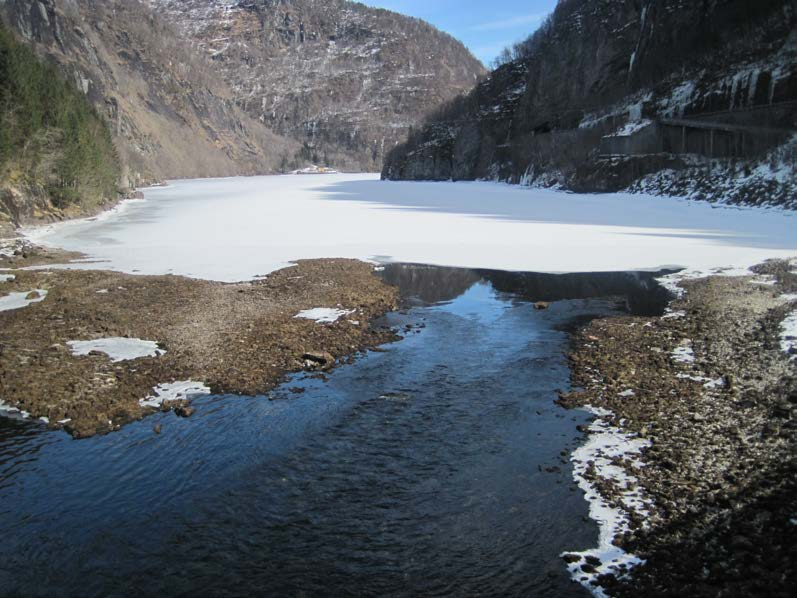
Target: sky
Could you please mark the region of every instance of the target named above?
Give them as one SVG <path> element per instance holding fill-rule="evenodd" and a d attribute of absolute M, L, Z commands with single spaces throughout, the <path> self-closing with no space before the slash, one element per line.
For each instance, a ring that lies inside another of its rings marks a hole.
<path fill-rule="evenodd" d="M 367 5 L 384 8 L 423 19 L 463 42 L 487 67 L 503 48 L 525 38 L 536 30 L 543 20 L 555 7 L 557 0 L 359 0 Z"/>

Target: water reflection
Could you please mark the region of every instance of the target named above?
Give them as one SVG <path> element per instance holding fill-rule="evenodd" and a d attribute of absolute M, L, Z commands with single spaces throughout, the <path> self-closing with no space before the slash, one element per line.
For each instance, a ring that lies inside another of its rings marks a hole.
<path fill-rule="evenodd" d="M 75 441 L 30 422 L 0 421 L 0 589 L 7 595 L 196 595 L 383 595 L 586 596 L 584 589 L 571 582 L 558 554 L 563 550 L 594 545 L 597 528 L 586 520 L 586 501 L 573 487 L 566 455 L 581 438 L 575 427 L 585 420 L 584 414 L 565 412 L 553 404 L 557 389 L 568 387 L 566 327 L 573 321 L 618 312 L 618 296 L 628 297 L 649 287 L 638 275 L 571 278 L 394 265 L 381 274 L 416 304 L 384 321 L 405 334 L 404 340 L 333 371 L 327 381 L 302 374 L 291 377 L 268 397 L 207 397 L 195 402 L 198 411 L 188 420 L 160 413 L 107 436 Z M 531 310 L 528 300 L 557 298 L 546 311 Z M 163 427 L 159 436 L 151 430 L 157 422 Z"/>

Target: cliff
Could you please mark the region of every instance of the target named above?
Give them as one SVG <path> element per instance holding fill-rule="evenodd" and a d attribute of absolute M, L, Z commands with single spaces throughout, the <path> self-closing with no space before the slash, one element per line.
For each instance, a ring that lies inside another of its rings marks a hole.
<path fill-rule="evenodd" d="M 385 153 L 398 143 L 434 107 L 472 88 L 485 69 L 459 42 L 420 20 L 344 0 L 150 0 L 151 5 L 205 56 L 232 91 L 234 101 L 245 112 L 279 134 L 302 143 L 301 159 L 345 169 L 379 171 Z M 286 153 L 280 158 L 284 166 L 294 157 Z"/>
<path fill-rule="evenodd" d="M 507 52 L 507 60 L 466 96 L 442 105 L 386 159 L 382 177 L 392 179 L 460 180 L 489 179 L 586 191 L 612 191 L 631 188 L 756 203 L 760 201 L 794 202 L 795 111 L 792 102 L 797 99 L 797 43 L 794 0 L 768 0 L 752 3 L 741 0 L 690 1 L 678 0 L 561 0 L 547 22 L 533 35 Z M 689 119 L 687 132 L 672 128 L 677 119 Z M 725 128 L 717 133 L 717 150 L 713 146 L 715 120 Z M 767 179 L 776 179 L 776 188 L 761 189 Z M 689 136 L 685 143 L 679 144 L 676 135 Z M 752 183 L 749 177 L 756 171 L 761 175 Z"/>

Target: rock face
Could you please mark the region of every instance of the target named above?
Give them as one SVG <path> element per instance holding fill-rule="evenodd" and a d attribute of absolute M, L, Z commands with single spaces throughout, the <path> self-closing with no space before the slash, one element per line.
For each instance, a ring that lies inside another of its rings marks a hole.
<path fill-rule="evenodd" d="M 32 44 L 39 55 L 56 63 L 64 74 L 75 82 L 109 123 L 125 170 L 122 186 L 131 187 L 153 179 L 262 173 L 275 170 L 279 148 L 290 151 L 296 144 L 276 136 L 238 109 L 228 89 L 216 77 L 207 61 L 195 54 L 169 26 L 156 17 L 149 6 L 134 0 L 10 0 L 0 3 L 0 18 L 24 40 Z"/>
<path fill-rule="evenodd" d="M 384 154 L 406 136 L 411 126 L 416 126 L 430 109 L 472 88 L 485 69 L 459 42 L 419 20 L 345 0 L 149 0 L 151 5 L 213 63 L 214 69 L 231 88 L 236 105 L 277 133 L 303 144 L 298 158 L 343 169 L 380 170 Z M 279 160 L 284 169 L 294 166 L 295 158 L 286 148 Z"/>
<path fill-rule="evenodd" d="M 782 102 L 797 100 L 797 38 L 794 33 L 797 3 L 793 0 L 691 2 L 684 0 L 561 0 L 545 24 L 529 39 L 516 46 L 509 60 L 476 86 L 469 95 L 442 105 L 427 118 L 427 124 L 386 157 L 383 178 L 436 180 L 488 178 L 512 182 L 564 186 L 577 190 L 617 190 L 648 173 L 667 168 L 686 168 L 690 163 L 667 158 L 600 163 L 601 138 L 610 135 L 632 135 L 628 122 L 645 123 L 647 119 L 693 117 L 704 113 L 755 108 L 729 117 L 737 124 L 795 129 L 794 108 Z"/>

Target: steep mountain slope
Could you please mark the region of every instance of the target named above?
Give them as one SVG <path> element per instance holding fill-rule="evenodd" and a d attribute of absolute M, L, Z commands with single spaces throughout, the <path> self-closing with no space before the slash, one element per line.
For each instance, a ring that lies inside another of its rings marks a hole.
<path fill-rule="evenodd" d="M 303 158 L 351 169 L 379 170 L 385 151 L 393 147 L 432 108 L 472 88 L 485 69 L 458 41 L 419 20 L 345 0 L 149 0 L 162 16 L 172 22 L 212 60 L 218 72 L 231 87 L 237 104 L 276 132 L 304 143 Z"/>
<path fill-rule="evenodd" d="M 786 102 L 797 100 L 796 0 L 705 0 L 562 0 L 540 30 L 512 51 L 507 61 L 465 97 L 443 105 L 427 118 L 427 125 L 388 155 L 383 173 L 384 178 L 433 179 L 490 178 L 530 184 L 559 185 L 578 190 L 617 190 L 636 183 L 638 188 L 656 191 L 646 175 L 663 171 L 689 174 L 681 178 L 693 181 L 683 193 L 709 194 L 717 188 L 716 168 L 708 179 L 705 156 L 712 155 L 714 135 L 708 128 L 723 120 L 724 129 L 716 133 L 728 147 L 738 143 L 738 151 L 725 153 L 745 163 L 745 169 L 754 171 L 764 162 L 779 162 L 765 174 L 777 180 L 777 189 L 766 188 L 766 198 L 784 202 L 794 198 L 793 176 L 778 167 L 796 152 L 794 138 L 782 149 L 766 155 L 795 128 L 794 105 Z M 733 160 L 720 160 L 721 179 L 730 181 L 721 193 L 733 192 L 739 201 L 762 199 L 754 187 L 761 187 L 767 177 L 749 181 L 750 172 L 738 173 Z M 683 118 L 706 121 L 685 132 L 653 123 L 662 119 L 671 122 Z M 671 193 L 680 190 L 674 175 L 662 182 Z M 636 141 L 642 128 L 652 141 L 649 148 Z M 683 147 L 673 147 L 672 135 L 684 135 Z"/>
<path fill-rule="evenodd" d="M 281 153 L 298 151 L 298 145 L 275 135 L 238 109 L 225 85 L 217 80 L 205 58 L 194 54 L 175 32 L 153 14 L 149 6 L 134 0 L 7 0 L 0 3 L 0 18 L 41 56 L 57 65 L 60 71 L 73 81 L 108 122 L 124 169 L 120 186 L 131 188 L 147 181 L 168 178 L 261 173 L 276 170 Z"/>
<path fill-rule="evenodd" d="M 18 224 L 37 212 L 43 214 L 64 211 L 83 213 L 117 197 L 117 184 L 120 174 L 119 162 L 106 124 L 72 82 L 62 78 L 52 66 L 42 64 L 29 47 L 21 43 L 0 22 L 0 237 L 11 224 Z M 25 207 L 20 205 L 19 198 L 24 193 L 36 198 Z"/>

